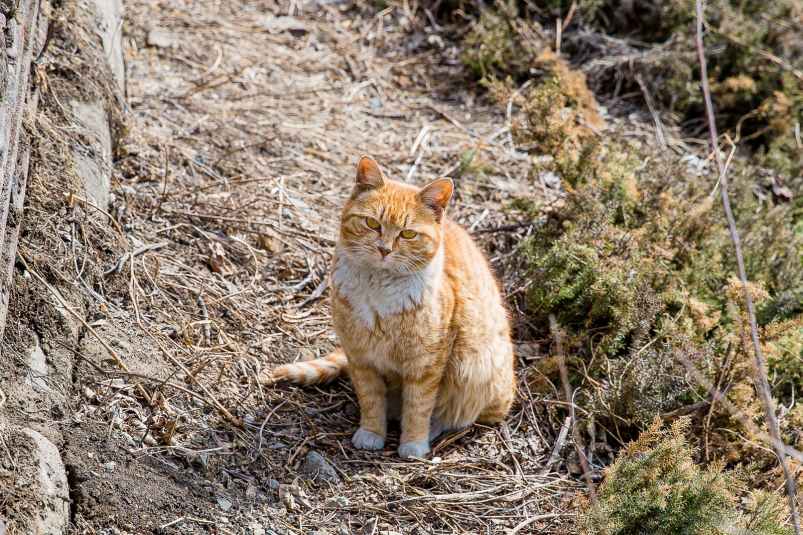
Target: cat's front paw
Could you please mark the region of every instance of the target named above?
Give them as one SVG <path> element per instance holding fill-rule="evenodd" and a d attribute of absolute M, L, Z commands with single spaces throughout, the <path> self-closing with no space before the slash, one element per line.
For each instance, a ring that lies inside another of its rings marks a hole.
<path fill-rule="evenodd" d="M 362 450 L 376 451 L 382 449 L 384 446 L 384 438 L 377 434 L 360 427 L 355 433 L 352 438 L 352 443 L 355 448 Z"/>
<path fill-rule="evenodd" d="M 422 441 L 418 442 L 413 442 L 401 443 L 398 449 L 398 454 L 402 459 L 406 459 L 412 456 L 422 458 L 430 451 L 429 443 L 426 441 Z"/>

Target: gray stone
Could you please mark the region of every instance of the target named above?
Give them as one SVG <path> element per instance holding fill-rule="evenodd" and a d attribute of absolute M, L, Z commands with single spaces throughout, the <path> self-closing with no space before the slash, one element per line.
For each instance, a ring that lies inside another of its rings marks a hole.
<path fill-rule="evenodd" d="M 223 497 L 217 497 L 216 499 L 218 504 L 220 508 L 223 512 L 227 512 L 232 506 L 232 502 L 227 499 Z"/>
<path fill-rule="evenodd" d="M 32 473 L 27 474 L 27 486 L 37 495 L 37 500 L 29 503 L 36 508 L 35 526 L 32 532 L 43 535 L 61 535 L 66 533 L 69 523 L 69 488 L 65 468 L 58 450 L 56 446 L 40 433 L 32 429 L 20 427 L 11 427 L 8 440 L 19 447 L 25 447 L 33 458 L 34 465 L 29 468 Z"/>
<path fill-rule="evenodd" d="M 376 530 L 378 521 L 377 517 L 369 520 L 364 524 L 362 529 L 362 533 L 366 535 L 373 535 Z"/>
<path fill-rule="evenodd" d="M 74 117 L 90 139 L 94 141 L 94 153 L 87 153 L 81 150 L 75 150 L 73 154 L 78 173 L 83 183 L 83 195 L 104 210 L 108 208 L 112 163 L 112 139 L 108 116 L 101 101 L 86 103 L 73 100 L 70 103 Z"/>
<path fill-rule="evenodd" d="M 124 9 L 122 0 L 90 0 L 95 6 L 100 17 L 99 24 L 96 32 L 101 39 L 105 55 L 108 60 L 121 92 L 125 95 L 125 68 L 122 44 L 122 21 Z"/>
<path fill-rule="evenodd" d="M 171 48 L 176 49 L 180 47 L 181 43 L 175 35 L 171 33 L 158 28 L 154 28 L 148 33 L 147 40 L 148 45 L 160 48 Z"/>
<path fill-rule="evenodd" d="M 48 392 L 50 388 L 44 378 L 48 376 L 49 372 L 46 360 L 46 356 L 37 339 L 36 344 L 30 352 L 28 358 L 28 365 L 30 369 L 25 381 L 25 385 L 33 386 Z"/>
<path fill-rule="evenodd" d="M 345 497 L 341 496 L 329 498 L 325 501 L 325 507 L 348 507 L 350 504 L 349 500 Z"/>
<path fill-rule="evenodd" d="M 326 460 L 323 456 L 314 451 L 309 451 L 306 456 L 302 468 L 317 484 L 323 481 L 328 481 L 332 483 L 339 483 L 340 479 L 336 471 Z"/>

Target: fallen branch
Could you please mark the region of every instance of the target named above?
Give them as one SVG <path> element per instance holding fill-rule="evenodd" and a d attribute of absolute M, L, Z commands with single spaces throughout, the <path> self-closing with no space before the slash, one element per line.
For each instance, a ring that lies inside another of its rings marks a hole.
<path fill-rule="evenodd" d="M 548 513 L 550 514 L 537 515 L 523 521 L 513 528 L 508 531 L 509 535 L 514 535 L 526 527 L 533 523 L 538 521 L 551 519 L 556 518 L 563 516 L 570 516 L 556 513 Z"/>
<path fill-rule="evenodd" d="M 719 172 L 719 181 L 721 185 L 721 197 L 736 255 L 739 276 L 743 288 L 754 349 L 760 387 L 759 397 L 762 401 L 768 428 L 786 479 L 792 520 L 797 535 L 802 535 L 797 511 L 795 483 L 788 465 L 786 452 L 782 445 L 780 433 L 767 378 L 765 364 L 760 344 L 752 299 L 749 292 L 738 230 L 733 216 L 728 194 L 728 186 L 726 170 L 719 152 L 717 131 L 708 81 L 707 68 L 702 34 L 703 24 L 702 0 L 696 0 L 696 15 L 697 19 L 696 40 L 700 65 L 701 83 L 709 126 L 712 148 L 714 152 Z"/>
<path fill-rule="evenodd" d="M 552 466 L 558 459 L 568 433 L 568 431 L 571 425 L 571 417 L 567 417 L 562 426 L 557 439 L 553 447 L 553 449 L 543 469 L 541 469 L 540 474 L 543 475 L 547 474 L 550 470 Z"/>
<path fill-rule="evenodd" d="M 711 397 L 689 405 L 684 406 L 672 411 L 665 413 L 660 416 L 664 422 L 670 422 L 682 417 L 696 412 L 703 408 L 710 406 L 712 399 Z"/>
<path fill-rule="evenodd" d="M 531 222 L 525 222 L 508 225 L 504 226 L 488 228 L 477 229 L 473 232 L 480 233 L 491 233 L 512 231 L 517 230 L 521 228 L 525 228 L 543 224 L 543 221 L 535 221 Z"/>
<path fill-rule="evenodd" d="M 121 272 L 127 261 L 132 258 L 147 251 L 160 248 L 169 244 L 168 240 L 156 243 L 146 244 L 138 248 L 131 252 L 125 252 L 111 269 L 103 273 L 106 277 Z"/>
<path fill-rule="evenodd" d="M 74 194 L 75 193 L 71 191 L 64 194 L 67 199 L 70 206 L 72 205 L 72 201 L 78 201 L 97 210 L 107 217 L 113 225 L 118 231 L 124 242 L 125 242 L 125 235 L 115 218 L 109 213 L 98 206 L 94 203 L 88 200 Z"/>

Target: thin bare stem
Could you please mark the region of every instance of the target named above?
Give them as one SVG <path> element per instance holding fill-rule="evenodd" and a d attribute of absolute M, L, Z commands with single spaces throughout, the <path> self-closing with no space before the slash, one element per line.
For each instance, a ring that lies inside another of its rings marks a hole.
<path fill-rule="evenodd" d="M 703 15 L 702 0 L 696 0 L 696 12 L 697 18 L 696 39 L 700 65 L 701 83 L 709 126 L 711 141 L 719 172 L 719 180 L 721 187 L 721 197 L 736 255 L 738 271 L 744 293 L 757 367 L 759 389 L 769 432 L 773 442 L 786 479 L 792 519 L 797 535 L 802 535 L 797 512 L 795 483 L 788 465 L 786 452 L 780 447 L 781 437 L 767 378 L 765 364 L 760 344 L 752 299 L 749 290 L 738 231 L 732 212 L 728 194 L 728 186 L 726 170 L 719 152 L 718 139 L 713 108 L 708 81 L 706 60 L 702 34 L 703 26 Z"/>
<path fill-rule="evenodd" d="M 608 532 L 604 516 L 598 501 L 594 485 L 590 476 L 590 469 L 588 461 L 585 454 L 584 442 L 577 426 L 575 415 L 573 397 L 566 366 L 563 351 L 562 335 L 560 331 L 554 314 L 550 314 L 549 318 L 555 344 L 556 358 L 564 390 L 565 400 L 570 406 L 571 410 L 572 432 L 576 450 L 583 470 L 583 476 L 589 492 L 589 498 L 598 516 L 603 532 L 607 535 Z"/>
<path fill-rule="evenodd" d="M 765 442 L 772 445 L 775 449 L 784 451 L 787 455 L 803 461 L 803 453 L 796 449 L 786 445 L 763 431 L 747 416 L 732 403 L 727 398 L 724 393 L 704 378 L 691 361 L 685 355 L 679 354 L 676 357 L 679 362 L 684 365 L 688 372 L 697 383 L 708 391 L 712 398 L 712 405 L 714 400 L 719 403 L 740 423 L 752 433 Z"/>

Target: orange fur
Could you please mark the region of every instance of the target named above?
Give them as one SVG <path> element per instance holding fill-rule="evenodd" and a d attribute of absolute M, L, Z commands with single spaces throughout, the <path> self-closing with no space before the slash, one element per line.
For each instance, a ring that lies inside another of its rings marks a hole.
<path fill-rule="evenodd" d="M 438 180 L 421 189 L 386 179 L 374 161 L 366 157 L 360 161 L 355 189 L 344 207 L 332 275 L 332 312 L 334 327 L 344 349 L 316 361 L 282 366 L 273 371 L 273 378 L 304 385 L 334 379 L 347 365 L 361 408 L 361 425 L 353 440 L 357 447 L 376 450 L 384 445 L 388 417 L 400 418 L 402 430 L 400 456 L 422 455 L 428 451 L 429 440 L 443 432 L 466 427 L 476 422 L 495 423 L 505 418 L 515 395 L 514 360 L 507 314 L 495 278 L 485 257 L 462 227 L 444 217 L 453 185 L 448 179 Z M 416 236 L 406 240 L 400 232 L 413 230 Z"/>

